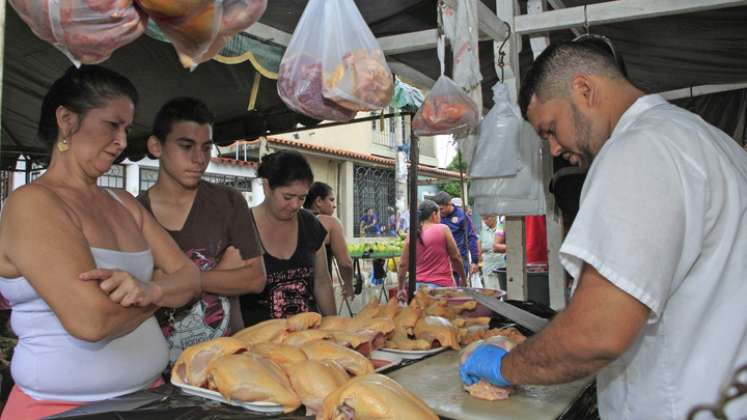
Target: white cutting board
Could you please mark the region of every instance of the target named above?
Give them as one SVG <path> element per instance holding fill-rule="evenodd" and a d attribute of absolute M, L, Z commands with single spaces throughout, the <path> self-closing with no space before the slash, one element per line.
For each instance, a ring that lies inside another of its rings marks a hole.
<path fill-rule="evenodd" d="M 532 387 L 526 390 L 516 390 L 506 401 L 489 401 L 477 399 L 463 391 L 458 372 L 458 351 L 447 351 L 387 374 L 393 379 L 420 398 L 439 415 L 459 420 L 464 419 L 474 420 L 485 419 L 522 419 L 553 420 L 565 412 L 591 381 L 591 379 L 578 381 L 568 384 L 546 387 Z"/>

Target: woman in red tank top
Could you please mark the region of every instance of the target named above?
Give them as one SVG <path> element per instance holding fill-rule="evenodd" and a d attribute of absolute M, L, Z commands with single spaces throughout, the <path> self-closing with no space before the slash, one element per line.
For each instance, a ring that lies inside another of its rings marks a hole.
<path fill-rule="evenodd" d="M 420 203 L 417 213 L 418 217 L 416 252 L 416 281 L 420 284 L 425 284 L 431 287 L 455 287 L 453 272 L 462 273 L 458 283 L 461 287 L 466 284 L 462 260 L 455 241 L 448 226 L 441 224 L 440 219 L 439 206 L 431 200 L 425 200 Z M 406 283 L 405 278 L 409 268 L 409 237 L 405 242 L 400 261 L 398 273 L 399 277 L 400 295 L 406 292 Z"/>

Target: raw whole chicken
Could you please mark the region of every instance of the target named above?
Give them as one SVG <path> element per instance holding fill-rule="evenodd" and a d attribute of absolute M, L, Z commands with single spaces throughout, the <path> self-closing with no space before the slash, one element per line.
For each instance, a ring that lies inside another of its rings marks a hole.
<path fill-rule="evenodd" d="M 396 329 L 400 329 L 404 331 L 409 335 L 414 335 L 414 328 L 418 320 L 422 316 L 422 311 L 416 301 L 414 299 L 410 304 L 410 305 L 401 310 L 394 319 Z"/>
<path fill-rule="evenodd" d="M 289 331 L 299 331 L 306 330 L 314 328 L 319 327 L 322 320 L 322 316 L 318 313 L 314 312 L 304 312 L 288 317 L 288 327 Z"/>
<path fill-rule="evenodd" d="M 417 321 L 414 331 L 415 337 L 432 343 L 438 341 L 442 347 L 450 347 L 456 350 L 460 349 L 458 334 L 458 330 L 447 319 L 434 316 L 427 316 Z M 440 346 L 433 346 L 435 348 Z"/>
<path fill-rule="evenodd" d="M 307 413 L 317 413 L 321 409 L 324 399 L 330 394 L 348 382 L 350 378 L 345 369 L 335 362 L 328 360 L 322 361 L 312 360 L 308 360 L 294 365 L 288 376 L 292 387 L 307 409 Z"/>
<path fill-rule="evenodd" d="M 373 297 L 365 307 L 361 309 L 361 311 L 356 314 L 353 319 L 358 320 L 362 320 L 377 317 L 382 308 L 377 297 Z"/>
<path fill-rule="evenodd" d="M 359 353 L 348 348 L 332 342 L 324 340 L 316 340 L 304 344 L 301 349 L 310 360 L 334 360 L 352 374 L 358 376 L 371 373 L 375 370 L 371 361 Z"/>
<path fill-rule="evenodd" d="M 253 353 L 240 354 L 225 356 L 213 361 L 208 370 L 208 379 L 211 389 L 216 389 L 226 400 L 250 402 L 264 401 L 277 403 L 283 406 L 283 411 L 287 413 L 296 410 L 301 404 L 300 398 L 294 392 L 284 372 L 272 361 Z"/>
<path fill-rule="evenodd" d="M 326 330 L 342 331 L 347 329 L 347 325 L 352 321 L 352 318 L 343 316 L 332 315 L 323 317 L 319 329 Z"/>
<path fill-rule="evenodd" d="M 333 337 L 329 331 L 319 330 L 311 329 L 313 330 L 305 330 L 301 331 L 293 332 L 287 335 L 283 341 L 284 344 L 288 344 L 294 346 L 301 346 L 307 342 L 315 340 L 319 340 Z"/>
<path fill-rule="evenodd" d="M 114 50 L 132 42 L 143 33 L 147 23 L 147 16 L 133 5 L 133 0 L 11 0 L 11 4 L 38 37 L 52 44 L 68 56 L 71 60 L 86 64 L 95 64 L 107 60 Z"/>
<path fill-rule="evenodd" d="M 395 329 L 393 334 L 386 343 L 386 348 L 405 350 L 411 351 L 414 350 L 427 350 L 431 349 L 432 342 L 422 339 L 410 339 L 407 333 L 401 329 Z"/>
<path fill-rule="evenodd" d="M 399 312 L 402 308 L 399 304 L 399 301 L 396 299 L 390 299 L 388 303 L 382 307 L 378 316 L 387 318 L 394 319 Z"/>
<path fill-rule="evenodd" d="M 227 355 L 233 354 L 247 350 L 242 342 L 230 337 L 222 337 L 191 346 L 183 351 L 172 368 L 171 376 L 186 384 L 201 387 L 205 387 L 207 380 L 207 370 L 210 362 L 215 359 Z"/>
<path fill-rule="evenodd" d="M 285 319 L 273 319 L 264 321 L 239 331 L 233 335 L 233 337 L 243 342 L 248 348 L 258 343 L 271 342 L 281 343 L 288 334 L 288 321 Z"/>
<path fill-rule="evenodd" d="M 401 420 L 405 419 L 432 420 L 437 420 L 438 416 L 422 401 L 389 377 L 378 374 L 370 374 L 352 379 L 345 385 L 339 388 L 325 399 L 321 410 L 317 416 L 317 420 Z"/>
<path fill-rule="evenodd" d="M 298 347 L 287 344 L 271 343 L 260 343 L 255 345 L 251 348 L 251 352 L 259 355 L 273 361 L 287 372 L 289 367 L 297 363 L 308 360 L 306 356 Z"/>
<path fill-rule="evenodd" d="M 367 357 L 370 352 L 370 344 L 375 335 L 367 334 L 352 333 L 345 331 L 328 330 L 332 337 L 332 341 L 338 344 L 353 349 Z"/>

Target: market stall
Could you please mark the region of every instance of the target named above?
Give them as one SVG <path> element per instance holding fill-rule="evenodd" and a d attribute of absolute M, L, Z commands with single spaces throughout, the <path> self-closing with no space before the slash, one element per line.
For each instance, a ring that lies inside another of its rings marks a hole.
<path fill-rule="evenodd" d="M 142 137 L 146 132 L 148 107 L 156 107 L 165 91 L 161 85 L 166 78 L 171 84 L 169 91 L 200 89 L 201 96 L 228 98 L 225 103 L 217 98 L 215 104 L 221 116 L 215 130 L 226 137 L 217 139 L 219 143 L 288 129 L 300 123 L 317 124 L 319 119 L 290 112 L 274 95 L 278 83 L 264 79 L 257 85 L 260 91 L 273 93 L 257 101 L 260 114 L 244 115 L 246 97 L 258 95 L 247 91 L 247 85 L 236 81 L 256 71 L 246 63 L 243 76 L 214 62 L 204 63 L 192 73 L 167 73 L 170 77 L 164 78 L 164 68 L 174 69 L 180 66 L 176 57 L 167 53 L 164 45 L 152 39 L 144 38 L 116 53 L 105 65 L 131 72 L 134 81 L 145 94 L 146 112 L 140 114 L 136 127 Z M 385 372 L 443 416 L 450 418 L 467 418 L 494 417 L 494 410 L 500 403 L 510 416 L 526 416 L 541 412 L 549 418 L 560 418 L 588 388 L 585 381 L 542 391 L 520 391 L 505 403 L 475 401 L 464 393 L 457 377 L 457 353 L 450 349 L 415 362 L 407 362 L 393 366 Z M 6 50 L 5 73 L 3 83 L 7 90 L 3 98 L 3 139 L 12 139 L 11 148 L 3 142 L 4 160 L 10 151 L 9 162 L 20 154 L 43 154 L 33 142 L 34 106 L 38 104 L 43 87 L 68 64 L 67 59 L 48 46 L 35 39 L 11 10 L 6 26 L 14 35 L 14 44 L 24 45 L 26 49 Z M 215 411 L 225 411 L 225 417 L 246 416 L 245 412 L 175 393 L 171 386 L 152 391 L 168 397 L 163 401 L 152 402 L 144 407 L 156 410 L 149 412 L 132 410 L 118 418 L 149 418 L 154 415 L 182 415 L 186 418 L 201 418 L 215 415 Z M 290 30 L 294 27 L 289 21 L 299 19 L 297 14 L 284 14 L 282 8 L 297 11 L 286 2 L 277 2 L 271 6 L 265 20 L 275 31 Z M 482 43 L 480 49 L 493 46 L 493 39 L 502 41 L 506 34 L 491 13 L 489 22 L 483 13 L 476 24 L 492 34 L 491 39 Z M 406 73 L 422 77 L 404 62 L 417 62 L 419 52 L 408 57 L 399 45 L 384 51 Z M 383 7 L 369 10 L 367 16 L 370 25 L 385 27 L 380 32 L 383 37 L 400 36 L 385 18 L 376 24 L 375 12 L 384 13 Z M 478 117 L 488 100 L 475 93 L 484 89 L 495 80 L 494 71 L 489 73 L 492 77 L 473 87 L 472 100 L 477 96 Z M 429 82 L 444 74 L 443 63 L 439 74 L 433 53 L 429 52 L 423 69 L 432 72 L 423 79 Z M 414 15 L 425 32 L 431 31 L 433 19 L 424 19 L 412 10 L 401 5 L 396 8 L 407 18 Z M 518 80 L 518 50 L 520 37 L 513 36 L 510 47 L 514 81 Z M 410 204 L 412 209 L 417 201 L 417 164 L 410 166 Z M 145 61 L 142 57 L 169 57 L 159 66 L 144 66 L 132 71 L 133 64 Z M 413 236 L 410 248 L 410 296 L 415 296 L 414 283 L 415 249 Z M 517 33 L 529 33 L 535 29 L 527 19 L 513 19 L 515 13 L 511 5 L 508 12 L 514 25 L 526 25 Z M 510 287 L 510 292 L 521 298 L 526 296 L 525 281 L 516 280 L 517 288 Z M 435 48 L 434 33 L 419 34 L 426 39 L 419 48 L 431 49 Z M 417 136 L 413 135 L 410 146 L 410 162 L 418 162 Z M 516 223 L 509 236 L 509 244 L 522 244 Z M 433 5 L 428 2 L 415 2 L 418 10 L 430 10 L 426 17 L 433 18 Z M 523 268 L 510 268 L 510 274 L 514 279 L 527 278 Z M 128 152 L 128 157 L 142 156 L 143 150 L 133 146 Z M 490 60 L 480 64 L 492 70 L 496 55 L 490 55 Z M 221 95 L 235 90 L 240 85 L 241 96 Z M 273 33 L 266 27 L 262 26 L 253 33 Z M 36 64 L 37 74 L 26 71 L 31 64 Z M 520 254 L 513 261 L 523 261 L 520 248 L 511 252 Z M 411 210 L 411 226 L 416 226 L 415 211 Z M 295 413 L 277 418 L 304 418 Z M 508 69 L 501 82 L 510 83 Z M 382 39 L 380 43 L 395 43 L 393 39 Z M 223 80 L 224 85 L 210 84 L 215 80 Z M 423 135 L 438 134 L 434 131 L 425 131 Z M 505 3 L 498 1 L 498 13 Z M 468 128 L 474 129 L 476 122 L 472 121 Z M 480 2 L 481 11 L 487 7 Z M 44 54 L 51 54 L 49 61 Z"/>

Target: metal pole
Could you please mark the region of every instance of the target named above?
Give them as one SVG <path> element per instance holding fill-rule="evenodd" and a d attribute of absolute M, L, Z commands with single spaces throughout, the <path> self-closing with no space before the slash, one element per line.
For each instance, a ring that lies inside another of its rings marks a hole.
<path fill-rule="evenodd" d="M 417 188 L 418 165 L 419 161 L 418 138 L 411 130 L 410 145 L 410 164 L 408 174 L 408 178 L 410 222 L 409 237 L 408 292 L 408 296 L 410 300 L 414 298 L 416 283 L 416 256 L 417 236 L 416 234 L 419 221 L 417 215 L 418 201 Z"/>

